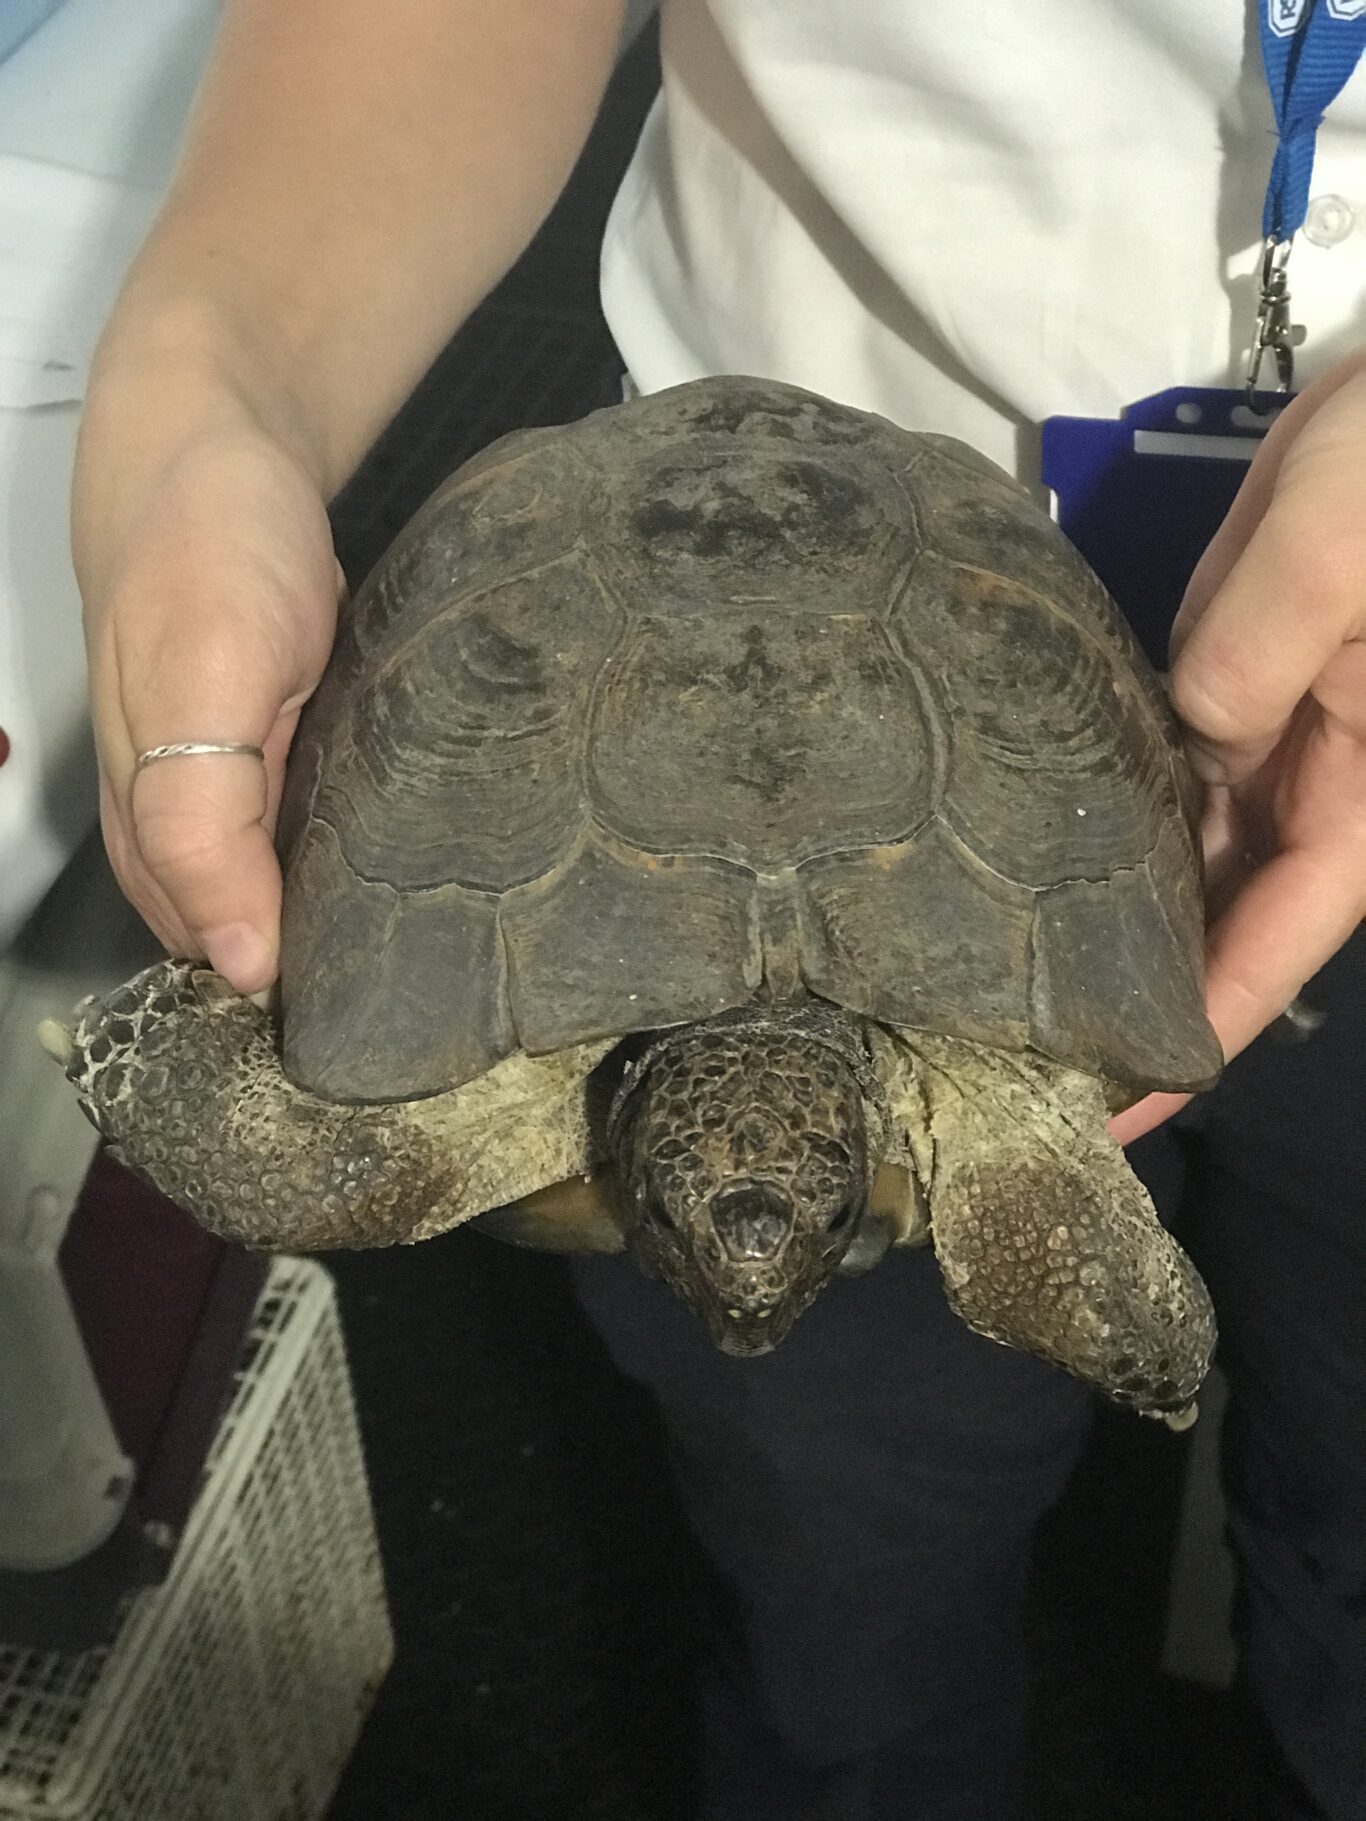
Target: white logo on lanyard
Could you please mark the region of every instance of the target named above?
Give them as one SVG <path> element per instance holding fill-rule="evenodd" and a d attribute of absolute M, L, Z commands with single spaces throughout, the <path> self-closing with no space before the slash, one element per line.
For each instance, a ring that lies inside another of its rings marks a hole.
<path fill-rule="evenodd" d="M 1307 0 L 1267 0 L 1269 25 L 1276 36 L 1287 37 L 1293 36 L 1299 29 L 1306 11 Z M 1346 4 L 1357 4 L 1357 0 L 1346 0 Z M 1334 4 L 1334 0 L 1330 0 L 1330 10 Z"/>
<path fill-rule="evenodd" d="M 1267 0 L 1268 22 L 1273 33 L 1280 37 L 1293 37 L 1303 23 L 1308 7 L 1308 0 Z M 1366 0 L 1325 0 L 1327 15 L 1335 19 L 1349 21 L 1366 16 Z"/>

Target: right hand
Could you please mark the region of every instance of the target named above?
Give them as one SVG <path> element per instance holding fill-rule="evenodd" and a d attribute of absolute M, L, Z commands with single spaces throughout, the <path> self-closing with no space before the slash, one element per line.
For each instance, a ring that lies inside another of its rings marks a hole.
<path fill-rule="evenodd" d="M 73 545 L 84 602 L 105 842 L 121 887 L 173 955 L 203 957 L 243 993 L 268 987 L 278 967 L 281 877 L 272 842 L 287 754 L 300 710 L 319 681 L 331 647 L 342 585 L 323 499 L 305 464 L 227 388 L 180 388 L 163 376 L 130 389 L 116 378 L 92 388 L 77 462 Z M 135 756 L 149 747 L 185 740 L 246 742 L 264 749 L 265 765 L 250 756 L 176 756 L 134 773 Z"/>

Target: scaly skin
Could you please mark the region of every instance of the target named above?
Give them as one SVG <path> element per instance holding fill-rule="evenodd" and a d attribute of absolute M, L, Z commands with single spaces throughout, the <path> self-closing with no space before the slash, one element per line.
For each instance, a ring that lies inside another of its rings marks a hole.
<path fill-rule="evenodd" d="M 205 968 L 168 961 L 79 1010 L 73 1031 L 47 1026 L 45 1041 L 62 1059 L 88 1113 L 121 1159 L 219 1235 L 261 1248 L 308 1249 L 415 1241 L 616 1160 L 622 1184 L 615 1208 L 624 1242 L 702 1318 L 719 1345 L 736 1354 L 769 1351 L 871 1230 L 889 1221 L 901 1243 L 922 1237 L 925 1204 L 951 1305 L 978 1332 L 1051 1361 L 1124 1405 L 1183 1424 L 1210 1360 L 1215 1326 L 1206 1290 L 1106 1132 L 1105 1084 L 1045 1059 L 921 1033 L 889 1031 L 824 1005 L 759 1006 L 661 1036 L 626 1068 L 608 1134 L 592 1130 L 588 1076 L 615 1045 L 606 1039 L 540 1058 L 516 1054 L 465 1086 L 412 1103 L 345 1105 L 322 1100 L 287 1080 L 272 1019 Z M 885 1163 L 908 1184 L 904 1209 L 867 1208 L 876 1171 Z M 554 1245 L 555 1222 L 531 1202 L 521 1237 Z M 610 1218 L 594 1196 L 594 1249 L 611 1248 Z"/>
<path fill-rule="evenodd" d="M 883 1130 L 879 1107 L 865 1105 L 876 1085 L 859 1018 L 832 1008 L 761 1006 L 670 1034 L 653 1048 L 619 1108 L 614 1137 L 624 1201 L 636 1223 L 629 1236 L 632 1249 L 649 1272 L 663 1278 L 701 1319 L 723 1351 L 746 1355 L 771 1351 L 840 1266 L 865 1217 Z"/>
<path fill-rule="evenodd" d="M 903 1033 L 887 1044 L 886 1078 L 893 1117 L 910 1133 L 928 1190 L 933 1236 L 950 1304 L 969 1325 L 988 1337 L 1050 1360 L 1120 1403 L 1183 1427 L 1194 1415 L 1193 1401 L 1212 1357 L 1216 1323 L 1206 1288 L 1189 1259 L 1158 1221 L 1150 1200 L 1107 1131 L 1105 1084 L 1041 1058 L 918 1033 Z"/>
<path fill-rule="evenodd" d="M 272 1019 L 208 970 L 187 962 L 158 963 L 105 999 L 85 1002 L 70 1033 L 48 1027 L 44 1041 L 62 1060 L 87 1112 L 121 1161 L 218 1235 L 259 1249 L 292 1250 L 376 1246 L 427 1238 L 506 1200 L 533 1192 L 592 1167 L 584 1083 L 610 1043 L 587 1044 L 545 1059 L 513 1056 L 474 1083 L 428 1099 L 395 1105 L 348 1105 L 324 1101 L 285 1078 Z"/>

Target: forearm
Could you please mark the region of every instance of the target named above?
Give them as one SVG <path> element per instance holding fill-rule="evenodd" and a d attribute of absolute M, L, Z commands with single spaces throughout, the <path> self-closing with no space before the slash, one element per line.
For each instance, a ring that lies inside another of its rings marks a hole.
<path fill-rule="evenodd" d="M 93 395 L 94 411 L 139 394 L 145 374 L 180 371 L 192 393 L 222 377 L 312 471 L 324 496 L 336 490 L 455 327 L 513 262 L 555 199 L 584 140 L 610 70 L 622 11 L 618 0 L 341 0 L 231 0 L 167 203 L 133 270 L 104 337 Z"/>

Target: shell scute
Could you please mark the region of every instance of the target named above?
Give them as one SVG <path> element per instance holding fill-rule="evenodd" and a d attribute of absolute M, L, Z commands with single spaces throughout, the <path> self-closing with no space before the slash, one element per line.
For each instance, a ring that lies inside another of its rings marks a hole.
<path fill-rule="evenodd" d="M 431 889 L 450 882 L 495 892 L 540 875 L 563 854 L 582 822 L 579 753 L 582 725 L 601 664 L 621 633 L 620 616 L 576 560 L 567 559 L 446 607 L 355 691 L 345 734 L 337 738 L 316 801 L 316 813 L 338 830 L 346 856 L 361 878 L 381 879 L 403 890 Z"/>
<path fill-rule="evenodd" d="M 890 472 L 866 461 L 861 450 L 806 450 L 783 443 L 755 445 L 739 437 L 728 444 L 713 436 L 649 446 L 612 480 L 606 520 L 594 552 L 605 582 L 624 603 L 657 614 L 716 613 L 720 606 L 767 602 L 785 612 L 884 612 L 890 591 L 893 553 L 907 560 L 905 499 Z"/>
<path fill-rule="evenodd" d="M 517 433 L 479 455 L 439 487 L 404 529 L 357 594 L 348 616 L 357 649 L 380 660 L 418 631 L 426 617 L 442 612 L 451 602 L 525 574 L 566 554 L 593 513 L 594 476 L 555 431 Z"/>
<path fill-rule="evenodd" d="M 1072 618 L 1082 633 L 1103 647 L 1112 665 L 1131 675 L 1153 721 L 1152 735 L 1162 744 L 1176 738 L 1176 727 L 1168 703 L 1131 630 L 1095 574 L 1058 527 L 1021 486 L 977 452 L 952 438 L 928 435 L 917 438 L 916 454 L 901 478 L 915 504 L 925 542 L 942 557 L 972 570 L 1023 580 L 1057 612 Z"/>
<path fill-rule="evenodd" d="M 358 879 L 344 857 L 334 830 L 314 820 L 302 837 L 287 876 L 281 971 L 285 1008 L 284 1064 L 291 1077 L 320 1095 L 339 1100 L 401 1100 L 431 1094 L 481 1074 L 517 1046 L 507 996 L 496 900 L 449 885 L 440 891 L 409 893 Z"/>
<path fill-rule="evenodd" d="M 737 612 L 640 618 L 601 683 L 588 736 L 587 770 L 594 812 L 616 836 L 646 851 L 718 855 L 766 872 L 793 865 L 814 854 L 904 839 L 932 815 L 936 796 L 935 749 L 925 700 L 875 619 L 858 616 Z"/>
<path fill-rule="evenodd" d="M 947 702 L 950 747 L 944 815 L 975 854 L 1004 877 L 1038 889 L 1076 878 L 1097 879 L 1146 859 L 1166 818 L 1180 812 L 1168 754 L 1154 737 L 1150 716 L 1135 684 L 1116 668 L 1104 646 L 1019 579 L 964 568 L 931 552 L 918 563 L 892 615 L 897 638 L 937 677 Z"/>
<path fill-rule="evenodd" d="M 752 999 L 763 968 L 753 916 L 754 880 L 749 870 L 712 858 L 645 858 L 618 850 L 595 833 L 547 875 L 509 893 L 501 903 L 500 919 L 508 966 L 510 1003 L 521 1043 L 532 1053 L 546 1053 L 585 1039 L 571 1033 L 606 1035 L 659 1027 L 711 1016 Z"/>
<path fill-rule="evenodd" d="M 1021 1048 L 1030 1038 L 1019 982 L 1028 972 L 1034 913 L 1034 894 L 991 873 L 942 822 L 934 821 L 913 840 L 902 845 L 813 861 L 797 870 L 802 899 L 802 971 L 814 992 L 893 1025 L 952 1032 L 963 1037 Z"/>

